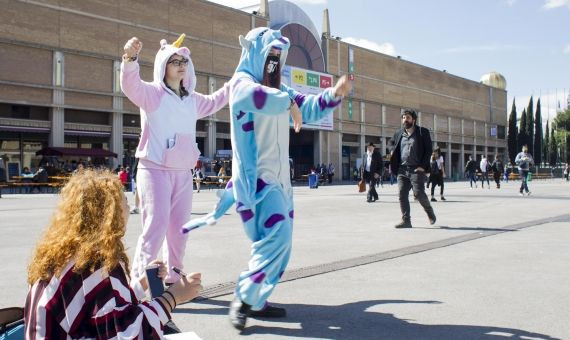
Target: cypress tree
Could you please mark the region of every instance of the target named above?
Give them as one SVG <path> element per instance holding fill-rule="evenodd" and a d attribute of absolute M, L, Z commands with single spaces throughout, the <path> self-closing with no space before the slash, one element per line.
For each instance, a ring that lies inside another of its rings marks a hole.
<path fill-rule="evenodd" d="M 528 149 L 530 154 L 531 153 L 534 157 L 534 117 L 533 98 L 531 95 L 527 109 L 527 123 L 525 129 Z"/>
<path fill-rule="evenodd" d="M 545 128 L 546 134 L 544 138 L 543 151 L 545 164 L 549 162 L 549 146 L 550 148 L 549 141 L 549 136 L 550 132 L 549 127 L 549 120 L 547 119 L 546 127 Z"/>
<path fill-rule="evenodd" d="M 534 151 L 533 155 L 536 165 L 541 164 L 542 160 L 542 134 L 543 136 L 542 123 L 541 110 L 540 97 L 537 102 L 535 122 L 534 130 L 535 128 L 534 141 Z"/>
<path fill-rule="evenodd" d="M 517 139 L 518 143 L 518 147 L 517 150 L 520 151 L 523 145 L 528 145 L 526 132 L 527 118 L 526 109 L 523 109 L 523 110 L 519 123 L 519 131 Z"/>
<path fill-rule="evenodd" d="M 507 143 L 509 158 L 512 165 L 518 152 L 517 136 L 518 132 L 516 119 L 517 117 L 515 100 L 513 99 L 512 109 L 509 117 L 508 124 Z"/>

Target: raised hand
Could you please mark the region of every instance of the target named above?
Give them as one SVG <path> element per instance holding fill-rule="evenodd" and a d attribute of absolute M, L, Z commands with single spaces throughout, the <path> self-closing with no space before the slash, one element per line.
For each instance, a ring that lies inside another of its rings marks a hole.
<path fill-rule="evenodd" d="M 300 132 L 302 125 L 302 115 L 296 102 L 294 100 L 293 102 L 290 109 L 290 113 L 293 119 L 294 129 L 296 133 Z"/>
<path fill-rule="evenodd" d="M 352 82 L 347 79 L 349 78 L 345 75 L 343 75 L 337 82 L 334 87 L 334 95 L 338 97 L 338 96 L 343 97 L 347 95 L 352 89 Z"/>
<path fill-rule="evenodd" d="M 123 58 L 132 58 L 138 55 L 142 49 L 143 44 L 142 43 L 137 37 L 134 37 L 127 41 L 127 42 L 124 47 L 124 53 Z"/>

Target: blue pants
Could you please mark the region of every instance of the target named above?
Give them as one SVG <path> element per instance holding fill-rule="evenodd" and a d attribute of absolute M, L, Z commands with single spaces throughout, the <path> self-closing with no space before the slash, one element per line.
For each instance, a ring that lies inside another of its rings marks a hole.
<path fill-rule="evenodd" d="M 528 193 L 529 191 L 527 183 L 528 175 L 529 170 L 521 170 L 520 172 L 521 182 L 520 193 L 523 193 L 523 190 Z"/>
<path fill-rule="evenodd" d="M 291 200 L 282 189 L 274 185 L 269 185 L 263 189 L 268 191 L 264 198 L 256 205 L 255 214 L 251 219 L 245 220 L 252 215 L 240 213 L 244 222 L 244 227 L 247 235 L 252 241 L 251 257 L 248 264 L 248 269 L 240 274 L 235 294 L 240 300 L 252 306 L 252 310 L 259 310 L 263 308 L 268 298 L 277 284 L 286 268 L 291 254 L 293 218 L 293 205 Z"/>

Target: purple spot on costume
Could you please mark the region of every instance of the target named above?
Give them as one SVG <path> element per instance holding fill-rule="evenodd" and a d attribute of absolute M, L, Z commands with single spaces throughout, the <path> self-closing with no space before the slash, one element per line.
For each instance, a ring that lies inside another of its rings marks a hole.
<path fill-rule="evenodd" d="M 254 122 L 252 121 L 245 123 L 242 126 L 243 131 L 247 132 L 255 130 L 254 129 Z"/>
<path fill-rule="evenodd" d="M 277 223 L 281 221 L 285 220 L 285 216 L 284 216 L 280 214 L 272 214 L 267 220 L 264 225 L 266 229 L 267 228 L 270 228 L 274 226 Z"/>
<path fill-rule="evenodd" d="M 260 271 L 257 272 L 250 276 L 250 278 L 254 283 L 258 283 L 258 284 L 262 282 L 266 275 L 264 272 Z"/>
<path fill-rule="evenodd" d="M 264 107 L 267 98 L 267 94 L 264 89 L 260 86 L 258 88 L 254 90 L 253 97 L 254 104 L 257 109 L 260 109 Z"/>

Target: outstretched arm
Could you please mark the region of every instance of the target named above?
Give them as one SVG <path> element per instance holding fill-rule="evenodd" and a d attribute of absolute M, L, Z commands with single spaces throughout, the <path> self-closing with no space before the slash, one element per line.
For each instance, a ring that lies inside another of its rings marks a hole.
<path fill-rule="evenodd" d="M 197 109 L 198 119 L 203 118 L 212 114 L 218 111 L 226 105 L 227 105 L 229 98 L 229 90 L 230 88 L 229 83 L 225 83 L 223 87 L 219 89 L 211 95 L 206 95 L 195 92 L 193 94 L 196 100 L 196 105 Z"/>
<path fill-rule="evenodd" d="M 294 100 L 299 107 L 302 117 L 303 122 L 312 122 L 317 121 L 325 116 L 340 104 L 341 98 L 350 92 L 352 86 L 346 76 L 342 76 L 334 87 L 328 88 L 318 95 L 304 95 L 283 84 L 282 89 L 288 93 L 290 98 Z"/>
<path fill-rule="evenodd" d="M 239 111 L 275 115 L 288 111 L 291 105 L 291 100 L 288 93 L 280 90 L 261 85 L 253 81 L 249 78 L 245 76 L 241 76 L 231 80 L 230 85 L 230 94 L 232 102 L 232 107 L 236 108 L 238 113 Z"/>

